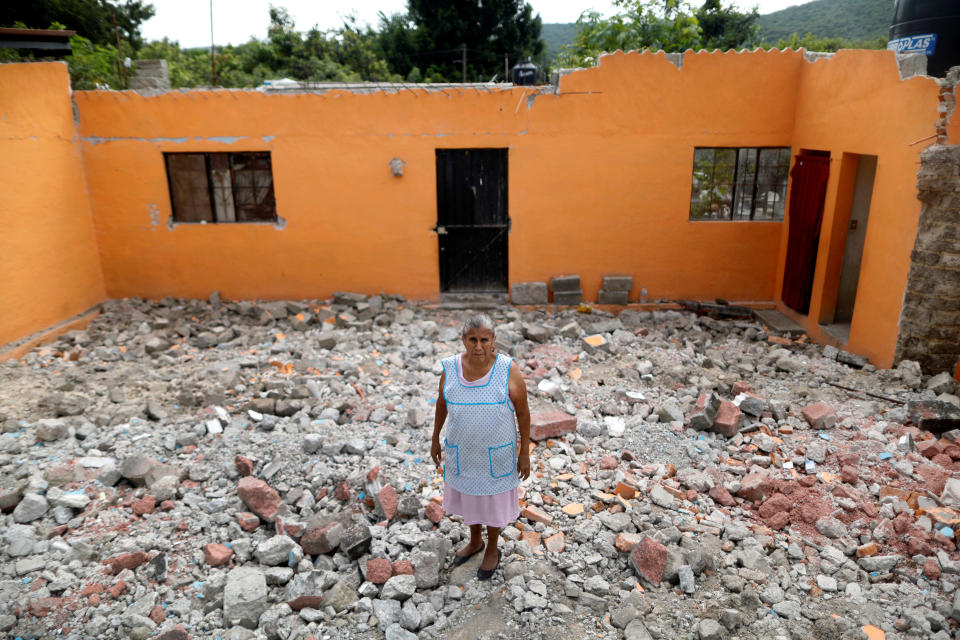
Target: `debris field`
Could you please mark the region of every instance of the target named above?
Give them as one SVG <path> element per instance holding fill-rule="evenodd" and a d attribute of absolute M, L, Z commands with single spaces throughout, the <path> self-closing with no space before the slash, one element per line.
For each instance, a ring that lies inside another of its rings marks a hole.
<path fill-rule="evenodd" d="M 503 560 L 492 581 L 475 580 L 480 555 L 455 568 L 451 560 L 469 532 L 441 509 L 442 477 L 428 458 L 441 359 L 462 349 L 458 329 L 468 314 L 387 295 L 338 294 L 328 301 L 113 300 L 85 331 L 75 331 L 0 367 L 0 633 L 12 638 L 259 639 L 435 638 L 824 639 L 960 638 L 960 565 L 955 530 L 960 524 L 960 415 L 957 383 L 949 374 L 924 375 L 913 361 L 881 371 L 855 355 L 773 333 L 753 319 L 726 321 L 675 310 L 504 307 L 493 311 L 498 351 L 512 355 L 526 378 L 533 417 L 532 476 L 521 485 L 522 516 L 501 534 Z"/>

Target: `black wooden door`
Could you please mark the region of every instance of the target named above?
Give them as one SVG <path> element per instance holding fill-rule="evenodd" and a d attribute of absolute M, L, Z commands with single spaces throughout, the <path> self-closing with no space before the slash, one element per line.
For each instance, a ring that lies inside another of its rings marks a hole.
<path fill-rule="evenodd" d="M 436 149 L 436 157 L 439 258 L 441 293 L 492 292 L 499 293 L 507 291 L 508 243 L 508 149 Z"/>

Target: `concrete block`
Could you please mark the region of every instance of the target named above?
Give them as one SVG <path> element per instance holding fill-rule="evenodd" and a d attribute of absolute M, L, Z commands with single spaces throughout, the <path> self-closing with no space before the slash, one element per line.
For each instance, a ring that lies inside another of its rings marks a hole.
<path fill-rule="evenodd" d="M 516 305 L 539 305 L 548 303 L 548 291 L 546 282 L 526 282 L 524 283 L 516 283 L 511 286 L 511 302 Z"/>
<path fill-rule="evenodd" d="M 628 302 L 628 290 L 613 290 L 601 289 L 598 293 L 598 303 L 608 305 L 626 305 Z"/>
<path fill-rule="evenodd" d="M 583 300 L 582 290 L 577 289 L 576 291 L 564 291 L 554 292 L 553 299 L 553 304 L 568 305 L 573 305 L 580 304 Z"/>
<path fill-rule="evenodd" d="M 575 292 L 580 290 L 581 288 L 579 275 L 570 275 L 566 276 L 561 276 L 550 278 L 550 290 L 555 293 L 560 292 Z"/>
<path fill-rule="evenodd" d="M 633 287 L 633 276 L 604 276 L 602 279 L 602 289 L 608 291 L 620 291 L 629 292 Z"/>

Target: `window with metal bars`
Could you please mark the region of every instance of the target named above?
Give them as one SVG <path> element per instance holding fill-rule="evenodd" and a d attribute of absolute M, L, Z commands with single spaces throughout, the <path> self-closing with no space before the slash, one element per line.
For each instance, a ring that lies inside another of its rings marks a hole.
<path fill-rule="evenodd" d="M 784 217 L 785 200 L 790 161 L 790 148 L 696 148 L 694 152 L 690 213 L 690 220 L 717 220 L 782 221 Z"/>
<path fill-rule="evenodd" d="M 273 184 L 270 152 L 211 153 L 164 153 L 174 221 L 181 223 L 275 222 L 277 218 Z"/>

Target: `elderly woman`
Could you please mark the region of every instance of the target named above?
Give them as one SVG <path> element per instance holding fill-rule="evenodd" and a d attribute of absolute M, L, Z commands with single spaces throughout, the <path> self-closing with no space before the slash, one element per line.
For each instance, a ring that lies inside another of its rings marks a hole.
<path fill-rule="evenodd" d="M 469 318 L 463 326 L 461 336 L 465 352 L 442 360 L 443 372 L 440 381 L 431 451 L 432 460 L 439 467 L 443 460 L 444 484 L 443 508 L 448 512 L 462 516 L 470 531 L 470 542 L 456 553 L 454 565 L 462 564 L 475 554 L 486 549 L 476 575 L 479 580 L 488 580 L 499 566 L 500 554 L 497 547 L 501 529 L 519 516 L 518 486 L 530 473 L 529 446 L 530 420 L 525 383 L 517 367 L 513 367 L 511 358 L 495 353 L 494 325 L 488 315 L 478 314 Z M 447 426 L 444 440 L 441 446 L 440 434 L 445 422 Z M 483 544 L 482 529 L 487 526 L 487 545 Z"/>

